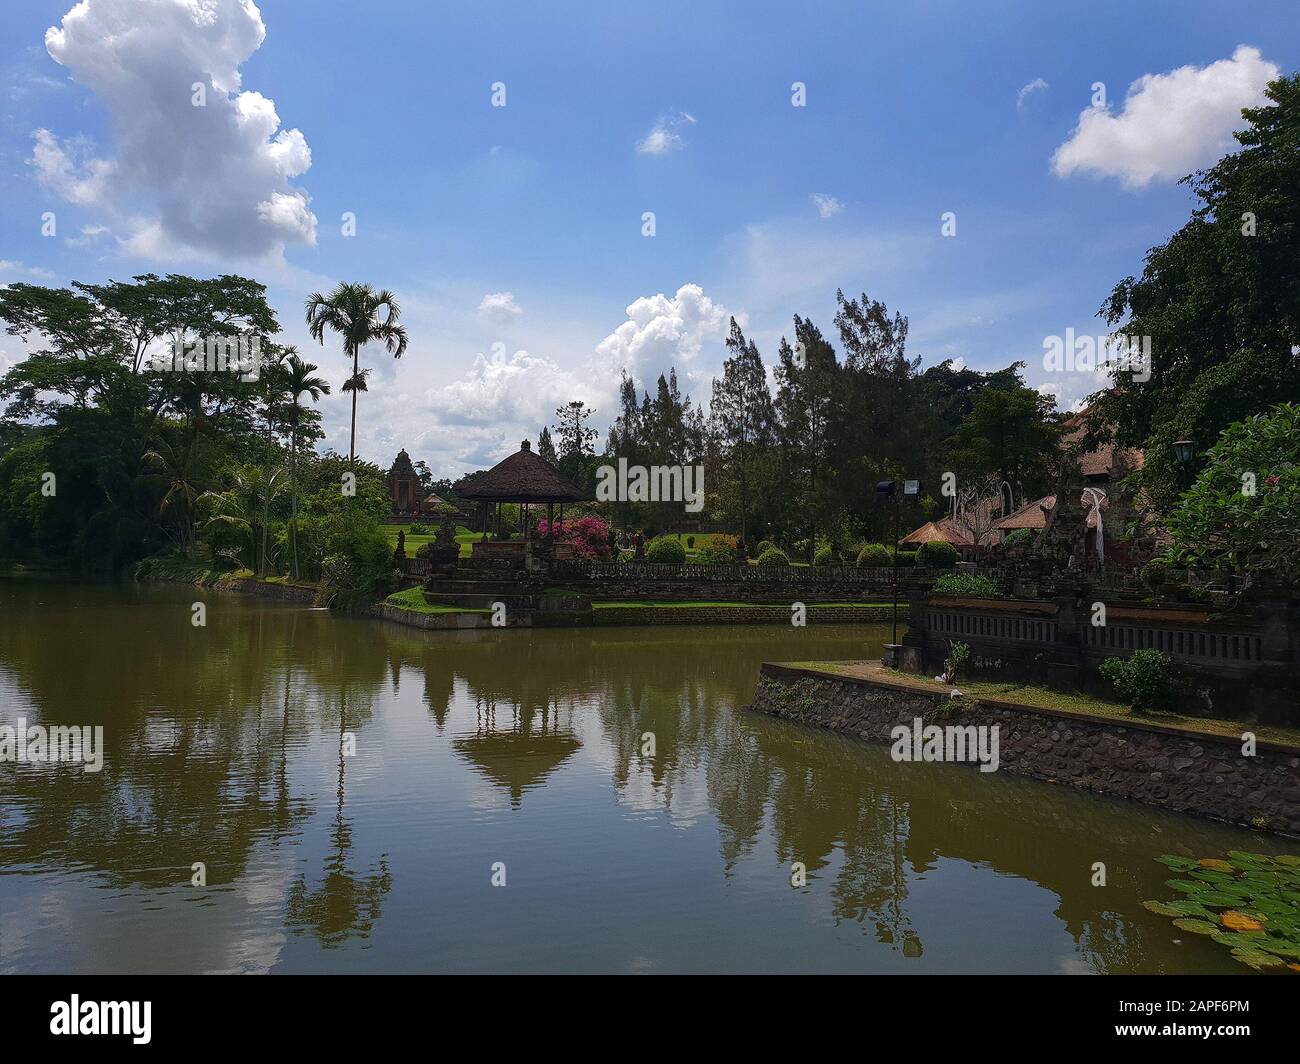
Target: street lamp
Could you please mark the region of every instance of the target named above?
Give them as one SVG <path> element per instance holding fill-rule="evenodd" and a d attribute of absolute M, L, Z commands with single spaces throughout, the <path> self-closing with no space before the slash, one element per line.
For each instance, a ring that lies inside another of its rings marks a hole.
<path fill-rule="evenodd" d="M 897 591 L 898 552 L 900 512 L 900 505 L 896 482 L 892 480 L 877 481 L 875 492 L 877 500 L 886 504 L 892 499 L 894 506 L 894 534 L 892 548 L 891 588 L 892 606 L 892 640 L 890 646 L 890 654 L 896 667 L 898 662 L 897 611 L 898 600 Z M 919 496 L 921 489 L 920 480 L 904 480 L 902 495 L 909 497 Z"/>
<path fill-rule="evenodd" d="M 1176 460 L 1182 465 L 1190 465 L 1194 458 L 1195 452 L 1195 445 L 1193 441 L 1189 440 L 1178 440 L 1173 442 L 1172 446 Z"/>

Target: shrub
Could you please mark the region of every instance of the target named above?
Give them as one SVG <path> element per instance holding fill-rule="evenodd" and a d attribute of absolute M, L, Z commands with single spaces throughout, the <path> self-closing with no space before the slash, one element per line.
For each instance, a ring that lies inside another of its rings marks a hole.
<path fill-rule="evenodd" d="M 958 553 L 956 549 L 950 542 L 939 540 L 922 544 L 917 553 L 917 564 L 937 568 L 950 569 L 954 567 L 958 559 Z"/>
<path fill-rule="evenodd" d="M 1027 549 L 1032 546 L 1036 537 L 1033 530 L 1026 528 L 1020 528 L 1012 531 L 1008 534 L 1003 544 L 1006 549 L 1011 550 Z"/>
<path fill-rule="evenodd" d="M 396 574 L 392 558 L 392 550 L 383 531 L 372 517 L 359 510 L 353 514 L 335 518 L 324 538 L 324 553 L 317 602 L 337 609 L 354 610 L 389 594 Z"/>
<path fill-rule="evenodd" d="M 857 567 L 886 567 L 892 565 L 892 560 L 889 549 L 882 544 L 866 544 L 858 555 L 856 562 Z"/>
<path fill-rule="evenodd" d="M 960 671 L 968 665 L 971 655 L 969 644 L 959 641 L 951 643 L 949 651 L 944 664 L 944 677 L 946 682 L 952 683 L 957 681 Z"/>
<path fill-rule="evenodd" d="M 427 535 L 431 533 L 429 527 L 422 523 L 417 522 L 410 525 L 408 530 L 410 535 Z"/>
<path fill-rule="evenodd" d="M 596 516 L 585 516 L 567 520 L 556 528 L 556 542 L 570 544 L 578 557 L 586 559 L 609 559 L 613 553 L 611 542 L 611 530 L 604 519 Z M 551 528 L 546 519 L 541 519 L 538 524 L 538 534 L 544 538 Z"/>
<path fill-rule="evenodd" d="M 739 545 L 737 537 L 728 535 L 717 535 L 700 547 L 696 555 L 696 561 L 705 564 L 736 564 L 740 558 Z"/>
<path fill-rule="evenodd" d="M 692 535 L 687 537 L 687 548 L 693 550 L 695 547 L 695 537 Z"/>
<path fill-rule="evenodd" d="M 814 556 L 813 563 L 814 566 L 831 566 L 835 564 L 836 560 L 833 549 L 828 545 L 824 545 L 817 550 Z"/>
<path fill-rule="evenodd" d="M 757 559 L 756 564 L 761 567 L 768 567 L 787 566 L 790 564 L 788 558 L 784 552 L 777 547 L 769 545 L 767 549 L 762 551 Z"/>
<path fill-rule="evenodd" d="M 1141 570 L 1141 576 L 1144 583 L 1150 590 L 1156 591 L 1163 587 L 1169 574 L 1169 562 L 1163 558 L 1155 558 L 1146 563 Z"/>
<path fill-rule="evenodd" d="M 755 550 L 755 557 L 760 557 L 769 550 L 777 549 L 775 544 L 769 540 L 765 539 L 759 542 Z"/>
<path fill-rule="evenodd" d="M 685 549 L 677 538 L 662 536 L 651 541 L 645 549 L 645 557 L 648 562 L 668 564 L 682 564 L 685 560 Z"/>
<path fill-rule="evenodd" d="M 1176 691 L 1176 686 L 1170 660 L 1157 649 L 1143 649 L 1134 652 L 1129 658 L 1108 658 L 1100 664 L 1099 671 L 1121 700 L 1129 704 L 1132 710 L 1139 712 L 1171 708 Z"/>
<path fill-rule="evenodd" d="M 918 564 L 918 551 L 897 550 L 897 563 L 900 568 L 912 567 Z"/>
<path fill-rule="evenodd" d="M 980 575 L 967 573 L 946 573 L 936 579 L 932 590 L 935 594 L 968 597 L 996 597 L 998 593 L 997 586 L 988 578 Z"/>

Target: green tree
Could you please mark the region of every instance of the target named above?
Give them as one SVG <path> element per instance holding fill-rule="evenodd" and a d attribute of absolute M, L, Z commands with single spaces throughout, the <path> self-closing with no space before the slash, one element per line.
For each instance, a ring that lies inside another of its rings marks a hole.
<path fill-rule="evenodd" d="M 796 521 L 805 528 L 807 539 L 807 560 L 812 561 L 816 550 L 818 531 L 831 524 L 834 501 L 827 485 L 832 472 L 832 432 L 841 373 L 834 349 L 813 323 L 796 315 L 794 319 L 795 346 L 782 337 L 776 370 L 777 392 L 774 406 L 778 424 L 777 430 L 783 458 L 783 478 L 793 489 L 790 494 L 798 510 Z"/>
<path fill-rule="evenodd" d="M 553 466 L 558 465 L 558 458 L 549 428 L 543 425 L 538 440 L 538 455 Z"/>
<path fill-rule="evenodd" d="M 1209 452 L 1203 470 L 1167 519 L 1177 558 L 1184 563 L 1208 567 L 1229 567 L 1251 572 L 1272 573 L 1294 584 L 1300 577 L 1300 405 L 1281 404 L 1265 414 L 1254 415 L 1227 427 Z"/>
<path fill-rule="evenodd" d="M 1168 510 L 1189 479 L 1173 458 L 1172 442 L 1186 437 L 1205 449 L 1227 425 L 1267 409 L 1273 402 L 1300 400 L 1300 361 L 1291 354 L 1300 332 L 1300 134 L 1300 74 L 1274 80 L 1266 89 L 1269 105 L 1242 110 L 1248 127 L 1235 135 L 1242 148 L 1186 179 L 1198 201 L 1188 222 L 1165 243 L 1148 252 L 1141 278 L 1128 277 L 1117 284 L 1100 312 L 1118 333 L 1151 339 L 1150 372 L 1115 372 L 1111 387 L 1094 397 L 1099 416 L 1089 420 L 1094 436 L 1145 449 L 1145 467 L 1135 478 L 1157 512 Z"/>
<path fill-rule="evenodd" d="M 305 302 L 306 320 L 311 336 L 323 345 L 326 333 L 333 332 L 342 336 L 345 356 L 352 360 L 352 375 L 343 387 L 351 396 L 350 462 L 355 464 L 356 410 L 358 392 L 366 390 L 365 381 L 368 371 L 361 371 L 359 360 L 361 348 L 370 343 L 381 343 L 394 358 L 401 358 L 408 346 L 408 336 L 404 326 L 398 323 L 400 309 L 394 296 L 386 289 L 376 291 L 366 283 L 344 283 L 338 285 L 326 296 L 314 291 Z"/>
<path fill-rule="evenodd" d="M 764 366 L 756 344 L 747 339 L 733 316 L 726 344 L 731 354 L 724 362 L 722 376 L 714 379 L 710 411 L 712 436 L 727 478 L 723 493 L 731 499 L 728 507 L 739 520 L 742 548 L 746 544 L 753 504 L 750 487 L 772 468 L 764 459 L 764 452 L 770 452 L 776 440 L 776 420 Z"/>
<path fill-rule="evenodd" d="M 292 565 L 292 574 L 295 581 L 301 578 L 298 551 L 298 517 L 300 494 L 298 471 L 299 449 L 299 433 L 306 411 L 301 401 L 304 395 L 309 397 L 313 403 L 331 392 L 327 381 L 314 374 L 318 367 L 301 359 L 296 352 L 290 355 L 286 365 L 285 391 L 288 397 L 288 404 L 285 410 L 285 417 L 289 430 L 292 479 L 291 488 L 291 515 L 290 534 Z"/>

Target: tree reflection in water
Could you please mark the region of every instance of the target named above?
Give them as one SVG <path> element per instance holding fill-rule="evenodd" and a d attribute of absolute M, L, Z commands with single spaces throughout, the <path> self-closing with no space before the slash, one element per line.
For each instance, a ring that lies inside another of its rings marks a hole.
<path fill-rule="evenodd" d="M 352 826 L 344 815 L 346 781 L 347 687 L 340 691 L 338 757 L 338 777 L 335 814 L 330 836 L 332 848 L 324 863 L 325 875 L 319 887 L 310 891 L 302 874 L 290 885 L 286 901 L 287 926 L 294 931 L 310 930 L 326 948 L 336 947 L 351 937 L 367 938 L 380 916 L 382 898 L 391 890 L 392 879 L 386 856 L 382 854 L 365 874 L 359 874 L 349 866 L 349 855 L 352 848 Z"/>

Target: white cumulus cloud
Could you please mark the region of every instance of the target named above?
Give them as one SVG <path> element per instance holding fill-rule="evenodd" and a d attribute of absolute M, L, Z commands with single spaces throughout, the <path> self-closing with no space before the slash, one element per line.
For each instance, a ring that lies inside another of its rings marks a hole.
<path fill-rule="evenodd" d="M 676 114 L 660 118 L 650 132 L 635 145 L 638 154 L 657 155 L 664 154 L 681 149 L 686 145 L 681 133 L 683 129 L 696 124 L 696 118 L 685 111 Z"/>
<path fill-rule="evenodd" d="M 844 208 L 843 203 L 833 196 L 825 193 L 813 193 L 810 197 L 822 219 L 829 219 L 842 212 Z"/>
<path fill-rule="evenodd" d="M 428 396 L 433 412 L 442 423 L 493 426 L 516 423 L 542 425 L 553 420 L 555 408 L 577 398 L 588 398 L 588 390 L 575 374 L 563 368 L 552 359 L 519 350 L 508 356 L 503 346 L 489 354 L 478 354 L 469 372 L 450 384 L 431 390 Z"/>
<path fill-rule="evenodd" d="M 46 51 L 81 85 L 92 91 L 107 108 L 114 152 L 111 157 L 93 157 L 83 138 L 60 139 L 47 129 L 36 130 L 32 163 L 40 180 L 69 202 L 109 212 L 131 251 L 162 258 L 200 256 L 279 260 L 287 244 L 315 244 L 316 221 L 306 191 L 289 184 L 311 166 L 311 152 L 301 131 L 282 128 L 273 102 L 256 91 L 241 91 L 240 66 L 261 46 L 267 31 L 253 0 L 82 0 L 45 34 Z M 204 106 L 194 106 L 195 84 L 203 86 Z"/>
<path fill-rule="evenodd" d="M 1056 150 L 1052 162 L 1053 173 L 1062 178 L 1081 172 L 1103 177 L 1118 177 L 1126 188 L 1143 188 L 1155 180 L 1172 181 L 1215 161 L 1235 145 L 1231 134 L 1244 126 L 1241 109 L 1267 103 L 1262 90 L 1280 73 L 1277 65 L 1264 59 L 1258 49 L 1241 44 L 1230 59 L 1220 60 L 1203 67 L 1185 66 L 1165 74 L 1147 74 L 1131 84 L 1122 109 L 1117 115 L 1107 107 L 1092 107 L 1082 112 L 1072 136 Z"/>
<path fill-rule="evenodd" d="M 627 319 L 596 345 L 596 368 L 616 378 L 623 372 L 644 383 L 652 382 L 674 366 L 680 374 L 687 372 L 706 340 L 722 339 L 729 317 L 728 311 L 709 297 L 698 284 L 683 284 L 672 297 L 662 293 L 638 298 L 626 308 Z"/>
<path fill-rule="evenodd" d="M 491 320 L 500 324 L 508 324 L 516 319 L 523 313 L 522 308 L 518 305 L 512 292 L 497 292 L 484 295 L 478 307 L 479 312 Z"/>

